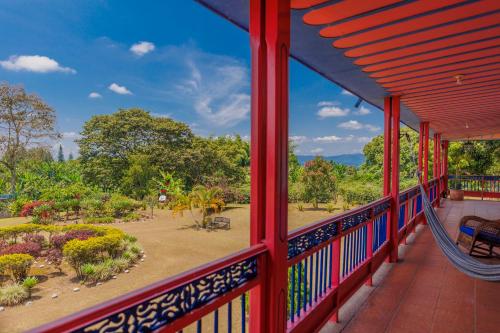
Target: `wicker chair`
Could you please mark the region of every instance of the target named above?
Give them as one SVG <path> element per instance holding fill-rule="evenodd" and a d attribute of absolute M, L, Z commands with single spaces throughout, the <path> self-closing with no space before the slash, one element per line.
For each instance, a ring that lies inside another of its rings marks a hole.
<path fill-rule="evenodd" d="M 495 247 L 500 247 L 500 220 L 490 220 L 475 216 L 465 216 L 460 220 L 459 233 L 456 243 L 464 247 L 469 251 L 469 255 L 479 257 L 495 257 L 500 258 L 500 254 L 496 253 L 494 250 Z"/>

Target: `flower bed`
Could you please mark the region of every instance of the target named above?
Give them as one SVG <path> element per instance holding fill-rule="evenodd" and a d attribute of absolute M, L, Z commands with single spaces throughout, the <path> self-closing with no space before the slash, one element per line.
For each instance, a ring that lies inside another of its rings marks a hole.
<path fill-rule="evenodd" d="M 0 288 L 0 305 L 14 305 L 24 302 L 31 294 L 31 289 L 37 284 L 37 279 L 29 276 L 30 270 L 34 262 L 44 260 L 62 272 L 63 263 L 67 263 L 66 267 L 71 267 L 80 281 L 90 286 L 99 282 L 109 279 L 126 270 L 142 258 L 142 250 L 135 238 L 118 229 L 105 226 L 83 225 L 67 225 L 63 226 L 51 225 L 26 224 L 0 228 L 0 272 L 2 284 Z"/>

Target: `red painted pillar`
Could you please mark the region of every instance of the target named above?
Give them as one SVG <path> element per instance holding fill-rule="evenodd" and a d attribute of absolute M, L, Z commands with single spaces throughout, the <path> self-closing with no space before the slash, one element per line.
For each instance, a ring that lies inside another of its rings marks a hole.
<path fill-rule="evenodd" d="M 250 5 L 250 21 L 251 71 L 251 161 L 250 165 L 251 179 L 250 216 L 250 240 L 252 245 L 263 242 L 265 235 L 266 176 L 266 120 L 267 109 L 266 104 L 267 80 L 266 61 L 267 51 L 265 39 L 264 0 L 251 0 Z M 250 291 L 249 316 L 249 327 L 251 332 L 264 332 L 269 322 L 267 304 L 267 278 L 262 278 L 260 284 Z M 258 267 L 259 272 L 263 277 L 267 277 L 267 262 L 261 260 Z"/>
<path fill-rule="evenodd" d="M 445 196 L 447 196 L 448 190 L 448 152 L 449 142 L 448 140 L 444 140 L 443 143 L 443 166 L 444 184 L 444 188 Z"/>
<path fill-rule="evenodd" d="M 383 171 L 383 193 L 384 197 L 389 195 L 391 190 L 391 126 L 392 114 L 391 97 L 387 96 L 384 100 L 384 148 Z M 392 214 L 388 213 L 386 233 L 386 239 L 390 241 L 391 235 L 391 215 Z"/>
<path fill-rule="evenodd" d="M 436 206 L 439 207 L 439 201 L 440 203 L 439 196 L 439 144 L 439 134 L 435 132 L 434 136 L 434 140 L 433 155 L 434 159 L 433 164 L 433 178 L 438 180 L 437 181 L 435 187 L 436 185 L 436 193 L 435 191 L 436 197 Z"/>
<path fill-rule="evenodd" d="M 428 173 L 429 159 L 429 123 L 425 121 L 424 126 L 424 135 L 423 162 L 423 177 L 424 183 L 426 190 L 428 187 L 428 183 L 429 177 Z"/>
<path fill-rule="evenodd" d="M 391 188 L 391 126 L 392 111 L 391 106 L 391 97 L 385 97 L 384 104 L 384 148 L 383 171 L 383 195 L 385 196 L 389 195 Z"/>
<path fill-rule="evenodd" d="M 419 137 L 418 156 L 418 169 L 420 181 L 422 182 L 423 174 L 422 176 L 423 167 L 423 163 L 422 159 L 423 157 L 424 133 L 425 123 L 421 122 L 420 121 Z"/>
<path fill-rule="evenodd" d="M 268 260 L 261 264 L 261 286 L 252 291 L 250 299 L 250 332 L 284 333 L 286 329 L 287 289 L 287 241 L 288 175 L 288 68 L 290 37 L 290 2 L 286 0 L 267 1 L 263 0 L 250 0 L 250 29 L 252 52 L 252 148 L 251 156 L 252 176 L 251 237 L 252 243 L 264 242 L 268 248 Z"/>
<path fill-rule="evenodd" d="M 392 199 L 391 202 L 391 243 L 390 262 L 397 262 L 398 258 L 398 225 L 399 203 L 399 177 L 400 155 L 400 96 L 394 96 L 391 98 L 392 120 L 392 152 L 391 157 L 392 161 L 391 176 L 391 195 Z"/>

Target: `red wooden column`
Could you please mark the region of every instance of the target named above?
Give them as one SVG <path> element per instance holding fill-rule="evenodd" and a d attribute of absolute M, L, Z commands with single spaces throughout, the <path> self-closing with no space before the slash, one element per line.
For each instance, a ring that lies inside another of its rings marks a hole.
<path fill-rule="evenodd" d="M 389 195 L 391 190 L 391 126 L 392 114 L 391 97 L 387 96 L 384 100 L 384 148 L 383 171 L 383 193 L 384 197 Z M 387 218 L 386 239 L 390 241 L 391 235 L 391 214 L 389 213 Z"/>
<path fill-rule="evenodd" d="M 418 156 L 418 170 L 420 181 L 422 182 L 423 177 L 422 173 L 423 169 L 423 162 L 422 157 L 423 159 L 424 141 L 424 135 L 425 123 L 421 122 L 420 121 L 419 136 Z"/>
<path fill-rule="evenodd" d="M 444 140 L 443 143 L 443 167 L 444 183 L 444 187 L 445 197 L 447 196 L 448 190 L 448 152 L 449 142 L 448 140 Z"/>
<path fill-rule="evenodd" d="M 391 124 L 392 114 L 391 97 L 389 96 L 384 98 L 384 148 L 383 171 L 383 195 L 386 196 L 390 194 L 391 188 Z"/>
<path fill-rule="evenodd" d="M 434 136 L 434 140 L 433 155 L 434 159 L 433 164 L 433 178 L 437 179 L 436 186 L 436 192 L 435 192 L 437 200 L 436 201 L 436 205 L 438 208 L 440 204 L 439 195 L 439 171 L 440 173 L 439 164 L 439 145 L 440 147 L 439 138 L 439 134 L 435 132 Z"/>
<path fill-rule="evenodd" d="M 392 162 L 391 175 L 391 216 L 390 220 L 391 238 L 391 250 L 389 258 L 390 262 L 397 262 L 398 258 L 398 226 L 399 204 L 399 177 L 400 155 L 400 96 L 394 96 L 391 98 L 392 120 L 392 154 L 391 158 Z"/>
<path fill-rule="evenodd" d="M 250 332 L 284 333 L 286 329 L 287 315 L 287 231 L 288 227 L 287 220 L 288 192 L 287 184 L 288 134 L 288 67 L 290 36 L 290 2 L 286 0 L 267 1 L 263 0 L 250 0 L 250 30 L 252 53 L 252 140 L 251 164 L 252 172 L 251 239 L 252 243 L 264 242 L 268 248 L 269 253 L 267 262 L 261 263 L 261 286 L 252 291 L 250 299 Z"/>

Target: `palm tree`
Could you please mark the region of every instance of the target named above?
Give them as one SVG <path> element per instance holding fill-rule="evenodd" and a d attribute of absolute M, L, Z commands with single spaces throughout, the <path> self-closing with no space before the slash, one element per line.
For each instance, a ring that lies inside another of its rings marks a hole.
<path fill-rule="evenodd" d="M 177 195 L 173 209 L 174 214 L 177 213 L 182 213 L 185 209 L 190 211 L 196 224 L 200 228 L 206 228 L 208 221 L 208 215 L 210 215 L 211 211 L 219 212 L 225 204 L 221 197 L 222 193 L 221 189 L 217 187 L 208 188 L 202 185 L 198 185 L 194 187 L 189 195 L 181 194 Z M 192 208 L 198 208 L 202 216 L 201 222 L 197 220 L 192 213 Z"/>

